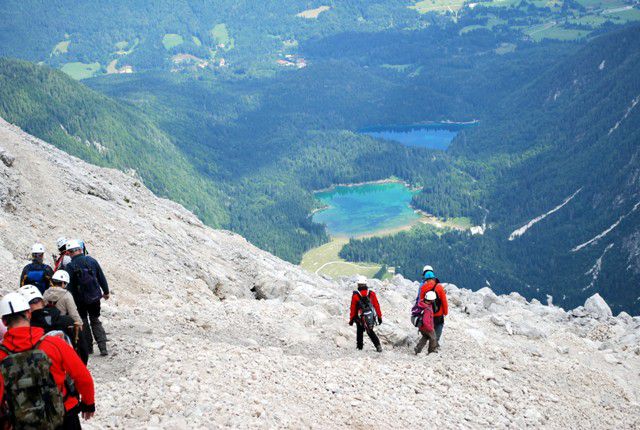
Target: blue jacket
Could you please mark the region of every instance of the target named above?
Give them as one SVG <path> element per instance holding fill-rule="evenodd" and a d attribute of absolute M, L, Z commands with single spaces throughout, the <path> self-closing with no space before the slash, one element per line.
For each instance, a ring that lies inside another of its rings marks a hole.
<path fill-rule="evenodd" d="M 104 294 L 109 294 L 109 287 L 101 267 L 95 259 L 87 255 L 78 255 L 73 257 L 71 262 L 66 265 L 65 270 L 70 274 L 70 281 L 66 289 L 70 291 L 73 296 L 76 303 L 84 303 L 79 293 L 78 282 L 78 275 L 77 271 L 82 268 L 90 268 L 95 275 L 97 283 Z"/>

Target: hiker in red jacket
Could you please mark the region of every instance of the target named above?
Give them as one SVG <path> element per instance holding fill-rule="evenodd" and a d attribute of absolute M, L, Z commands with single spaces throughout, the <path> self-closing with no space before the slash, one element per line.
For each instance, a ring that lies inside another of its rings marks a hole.
<path fill-rule="evenodd" d="M 436 279 L 432 266 L 426 265 L 423 269 L 423 277 L 425 281 L 421 286 L 416 300 L 416 304 L 424 301 L 427 292 L 435 290 L 436 298 L 433 304 L 435 332 L 438 343 L 442 334 L 444 323 L 444 318 L 448 313 L 448 306 L 446 294 L 443 286 L 437 278 Z"/>
<path fill-rule="evenodd" d="M 9 293 L 0 302 L 0 311 L 3 323 L 9 328 L 0 346 L 0 397 L 3 403 L 7 401 L 10 416 L 4 418 L 16 428 L 54 428 L 62 430 L 80 429 L 79 411 L 85 420 L 92 418 L 95 412 L 94 397 L 94 383 L 90 373 L 71 346 L 58 336 L 45 336 L 44 329 L 30 326 L 31 310 L 26 300 L 20 293 Z M 30 398 L 35 393 L 47 393 L 40 399 Z M 71 389 L 66 379 L 68 375 L 73 382 L 76 389 Z M 22 382 L 27 380 L 32 384 L 25 387 Z M 30 353 L 29 358 L 24 360 L 25 353 Z M 29 396 L 23 394 L 28 390 Z"/>
<path fill-rule="evenodd" d="M 367 284 L 366 278 L 360 276 L 357 281 L 357 291 L 353 292 L 351 301 L 349 325 L 356 324 L 357 332 L 357 349 L 363 350 L 363 337 L 365 330 L 375 347 L 377 352 L 382 352 L 380 341 L 373 329 L 376 324 L 382 324 L 382 313 L 375 292 L 369 290 Z"/>

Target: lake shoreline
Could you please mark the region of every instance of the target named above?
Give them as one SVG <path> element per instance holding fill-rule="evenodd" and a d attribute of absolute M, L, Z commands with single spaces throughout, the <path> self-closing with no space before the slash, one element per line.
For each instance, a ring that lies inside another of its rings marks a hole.
<path fill-rule="evenodd" d="M 397 178 L 389 178 L 385 179 L 371 181 L 367 181 L 354 183 L 350 183 L 334 184 L 328 187 L 312 191 L 313 194 L 333 191 L 337 188 L 341 187 L 348 188 L 363 186 L 368 185 L 379 185 L 393 183 L 397 183 L 401 184 L 405 186 L 411 190 L 415 190 L 417 189 L 407 182 Z M 312 213 L 318 212 L 318 209 L 315 209 Z M 322 210 L 328 208 L 328 207 L 319 209 Z"/>

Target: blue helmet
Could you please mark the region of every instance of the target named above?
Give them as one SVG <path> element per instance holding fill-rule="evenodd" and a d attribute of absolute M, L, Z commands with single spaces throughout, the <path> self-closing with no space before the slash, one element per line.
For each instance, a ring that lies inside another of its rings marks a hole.
<path fill-rule="evenodd" d="M 431 279 L 435 279 L 436 277 L 433 271 L 426 271 L 423 276 L 425 280 Z"/>

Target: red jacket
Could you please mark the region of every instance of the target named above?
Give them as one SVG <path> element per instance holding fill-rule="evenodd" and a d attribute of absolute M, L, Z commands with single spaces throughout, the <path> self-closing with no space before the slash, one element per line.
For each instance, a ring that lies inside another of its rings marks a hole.
<path fill-rule="evenodd" d="M 418 302 L 424 301 L 425 296 L 428 291 L 434 290 L 441 303 L 440 308 L 437 312 L 434 313 L 434 317 L 444 316 L 448 315 L 448 305 L 446 295 L 444 288 L 441 283 L 436 283 L 436 279 L 428 279 L 420 288 L 418 298 Z"/>
<path fill-rule="evenodd" d="M 361 297 L 369 293 L 369 298 L 379 318 L 382 318 L 381 310 L 375 292 L 367 289 L 362 291 L 356 292 L 352 295 L 350 310 L 350 322 L 356 319 L 358 309 L 357 305 Z"/>
<path fill-rule="evenodd" d="M 91 374 L 73 349 L 63 339 L 53 336 L 47 336 L 38 347 L 50 358 L 52 363 L 50 371 L 64 398 L 67 392 L 64 382 L 67 373 L 71 376 L 84 404 L 89 405 L 94 405 L 94 384 Z M 19 352 L 31 349 L 44 335 L 44 329 L 37 327 L 18 327 L 10 329 L 5 335 L 1 345 L 12 351 Z M 78 399 L 70 396 L 65 402 L 65 409 L 70 410 L 78 404 Z M 4 381 L 0 372 L 0 399 L 4 394 Z M 0 361 L 7 357 L 6 352 L 0 350 Z"/>

